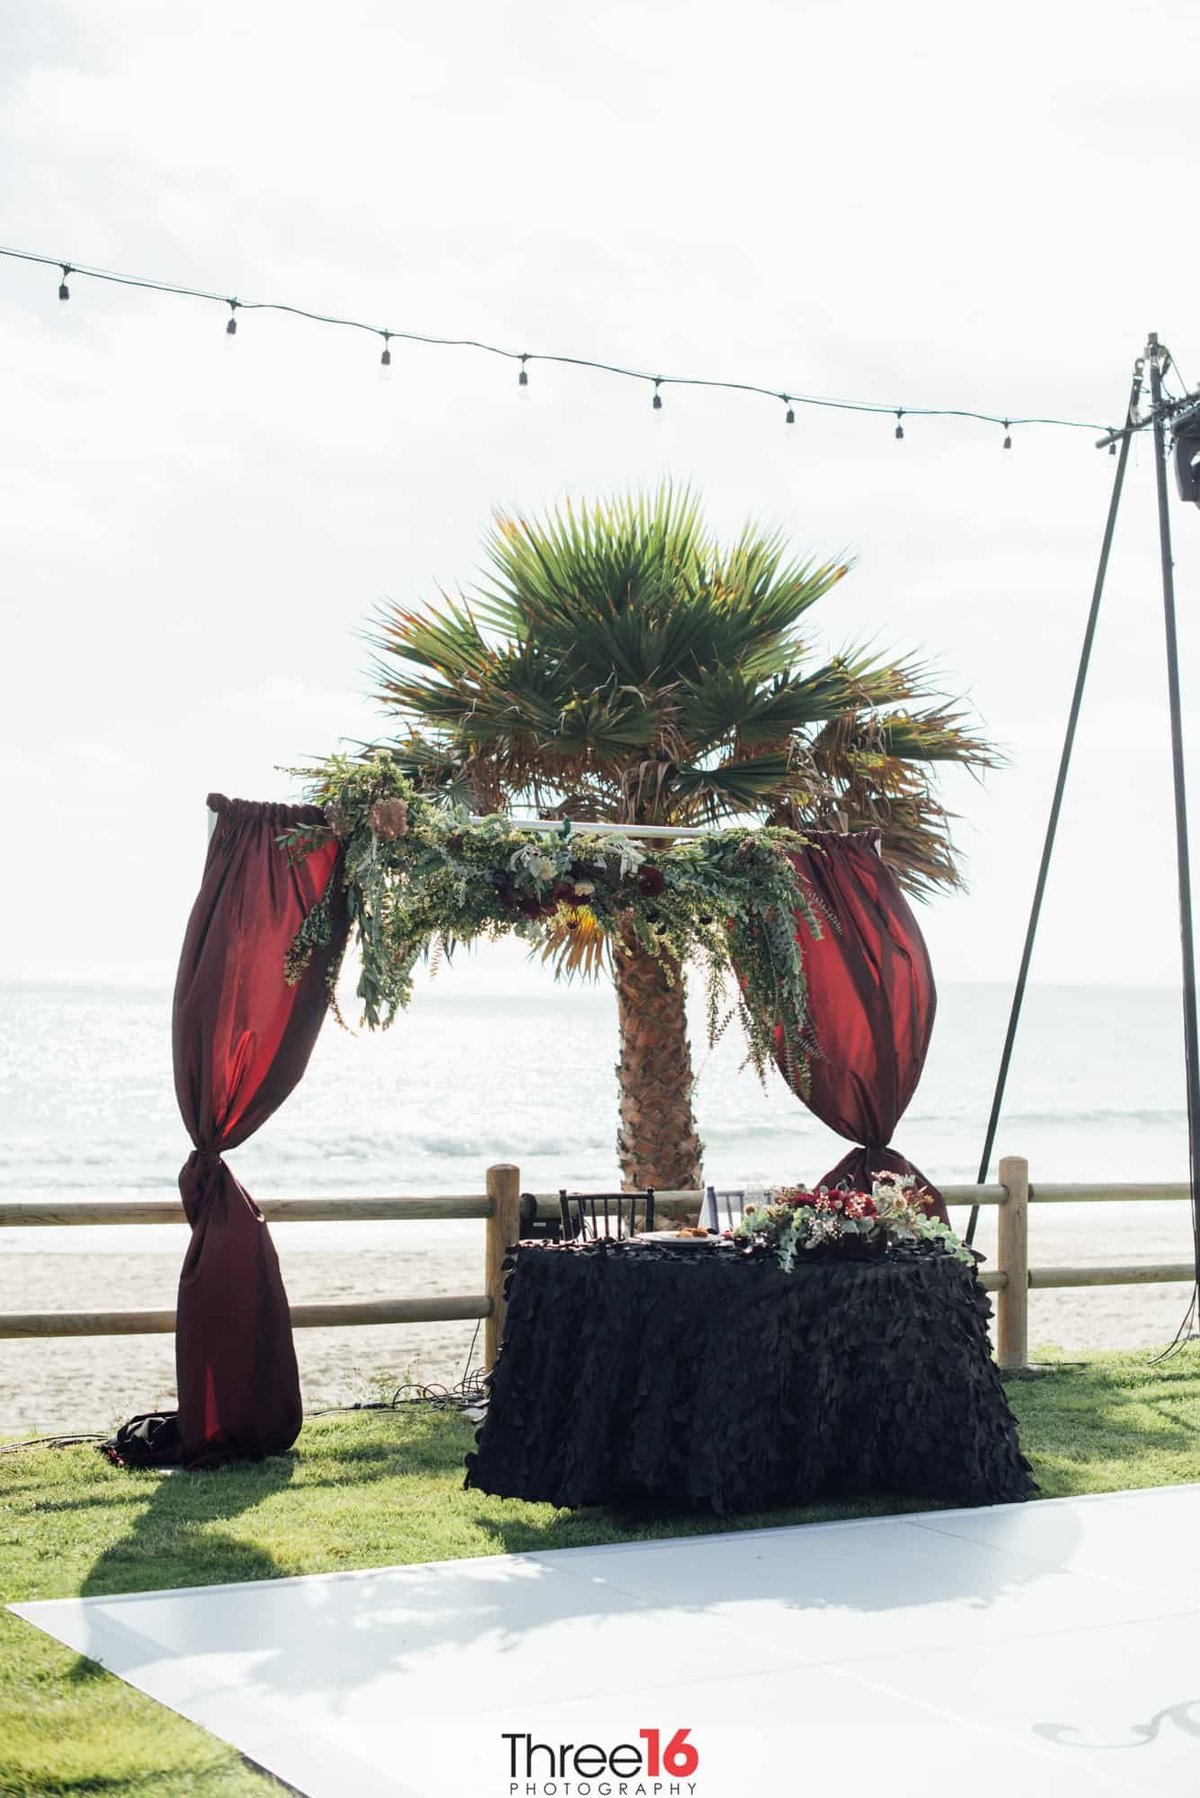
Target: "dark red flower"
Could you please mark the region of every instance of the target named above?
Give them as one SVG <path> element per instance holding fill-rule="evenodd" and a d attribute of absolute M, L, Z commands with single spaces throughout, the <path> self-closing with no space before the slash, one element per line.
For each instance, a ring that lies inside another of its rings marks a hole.
<path fill-rule="evenodd" d="M 647 897 L 655 897 L 663 892 L 665 885 L 665 880 L 661 869 L 653 865 L 644 865 L 639 871 L 637 877 L 637 884 L 640 892 Z"/>
<path fill-rule="evenodd" d="M 546 898 L 530 893 L 522 893 L 515 896 L 515 906 L 525 917 L 538 918 L 551 914 L 557 908 L 553 898 Z"/>

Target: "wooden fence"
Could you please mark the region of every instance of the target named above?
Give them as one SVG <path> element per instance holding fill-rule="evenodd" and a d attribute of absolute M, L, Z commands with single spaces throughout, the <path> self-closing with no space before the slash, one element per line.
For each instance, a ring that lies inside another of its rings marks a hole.
<path fill-rule="evenodd" d="M 393 1297 L 292 1306 L 291 1319 L 296 1328 L 485 1320 L 484 1363 L 493 1366 L 504 1323 L 503 1262 L 506 1249 L 533 1219 L 558 1218 L 558 1194 L 521 1195 L 519 1167 L 502 1163 L 488 1168 L 484 1193 L 442 1196 L 263 1199 L 259 1207 L 271 1223 L 484 1219 L 486 1223 L 482 1291 L 476 1294 L 429 1297 Z M 949 1206 L 999 1206 L 996 1266 L 980 1272 L 983 1286 L 996 1294 L 997 1360 L 1003 1368 L 1021 1368 L 1028 1362 L 1028 1293 L 1031 1288 L 1061 1288 L 1192 1281 L 1193 1263 L 1029 1267 L 1029 1206 L 1046 1203 L 1185 1201 L 1191 1196 L 1186 1185 L 1030 1184 L 1027 1160 L 1014 1156 L 1000 1159 L 998 1185 L 944 1186 L 943 1194 Z M 77 1200 L 57 1202 L 0 1201 L 0 1228 L 184 1222 L 183 1206 L 176 1200 Z M 167 1310 L 0 1313 L 0 1339 L 171 1333 L 176 1313 Z M 696 1213 L 702 1194 L 689 1191 L 655 1193 L 656 1213 L 667 1217 Z"/>

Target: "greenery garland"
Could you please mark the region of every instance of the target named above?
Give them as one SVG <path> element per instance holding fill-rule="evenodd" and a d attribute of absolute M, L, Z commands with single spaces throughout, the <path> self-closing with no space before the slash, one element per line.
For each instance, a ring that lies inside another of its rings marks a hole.
<path fill-rule="evenodd" d="M 358 760 L 340 755 L 309 771 L 309 797 L 325 810 L 326 826 L 300 826 L 279 839 L 293 857 L 304 856 L 332 836 L 342 841 L 341 877 L 346 892 L 351 936 L 362 955 L 358 993 L 368 1028 L 386 1028 L 412 997 L 414 967 L 423 956 L 452 953 L 456 944 L 512 933 L 536 942 L 560 910 L 567 928 L 597 927 L 615 941 L 632 942 L 659 958 L 670 974 L 692 960 L 705 968 L 710 1042 L 716 1040 L 732 1015 L 725 1002 L 729 974 L 752 1063 L 761 1078 L 778 1051 L 803 1085 L 810 1042 L 807 989 L 794 920 L 798 911 L 817 937 L 822 928 L 789 858 L 805 840 L 783 829 L 727 829 L 650 852 L 626 837 L 577 831 L 566 820 L 557 835 L 534 832 L 497 815 L 472 824 L 464 811 L 448 808 L 417 792 L 386 748 Z M 332 941 L 329 889 L 301 926 L 287 956 L 287 978 L 297 982 L 316 951 Z M 331 993 L 339 973 L 330 968 Z"/>

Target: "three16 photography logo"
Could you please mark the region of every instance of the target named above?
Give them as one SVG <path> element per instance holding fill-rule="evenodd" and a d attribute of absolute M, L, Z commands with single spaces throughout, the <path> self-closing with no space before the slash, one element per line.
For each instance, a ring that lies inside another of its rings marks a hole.
<path fill-rule="evenodd" d="M 688 1727 L 666 1731 L 656 1728 L 639 1728 L 636 1742 L 623 1742 L 607 1747 L 592 1742 L 555 1744 L 537 1741 L 528 1732 L 502 1732 L 507 1764 L 509 1798 L 698 1798 L 700 1755 Z"/>

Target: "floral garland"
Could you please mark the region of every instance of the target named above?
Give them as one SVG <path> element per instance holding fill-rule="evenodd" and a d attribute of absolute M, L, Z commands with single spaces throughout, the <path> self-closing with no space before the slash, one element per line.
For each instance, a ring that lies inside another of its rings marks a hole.
<path fill-rule="evenodd" d="M 731 1233 L 734 1239 L 744 1244 L 749 1252 L 773 1252 L 784 1272 L 791 1272 L 798 1258 L 835 1254 L 880 1255 L 896 1247 L 924 1245 L 946 1253 L 968 1265 L 975 1266 L 975 1256 L 942 1220 L 928 1215 L 924 1209 L 926 1195 L 911 1177 L 882 1174 L 875 1176 L 871 1193 L 820 1188 L 815 1192 L 801 1186 L 768 1189 L 765 1206 L 749 1205 Z"/>
<path fill-rule="evenodd" d="M 788 858 L 804 841 L 785 829 L 727 829 L 651 853 L 624 837 L 575 831 L 568 821 L 551 837 L 495 816 L 473 825 L 466 814 L 416 792 L 388 750 L 377 750 L 361 761 L 338 755 L 308 775 L 310 798 L 325 810 L 326 825 L 298 827 L 280 839 L 294 858 L 335 836 L 345 845 L 341 865 L 352 934 L 362 957 L 358 993 L 367 1027 L 386 1028 L 412 997 L 414 968 L 423 955 L 451 953 L 457 943 L 510 933 L 535 941 L 556 913 L 567 928 L 589 925 L 657 956 L 670 972 L 692 960 L 702 963 L 707 976 L 709 1038 L 715 1040 L 728 1021 L 726 976 L 734 974 L 735 1008 L 745 1029 L 751 1062 L 762 1076 L 778 1048 L 803 1086 L 811 1047 L 806 983 L 794 922 L 798 911 L 818 937 L 822 928 Z M 287 978 L 297 982 L 316 950 L 332 941 L 331 892 L 327 892 L 300 928 L 287 957 Z M 330 970 L 331 993 L 339 970 Z"/>

